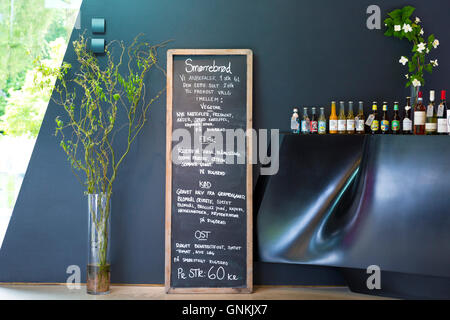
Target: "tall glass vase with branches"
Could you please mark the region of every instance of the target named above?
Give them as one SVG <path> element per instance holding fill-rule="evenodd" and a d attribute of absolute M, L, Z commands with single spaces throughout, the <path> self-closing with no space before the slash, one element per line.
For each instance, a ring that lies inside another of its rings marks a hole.
<path fill-rule="evenodd" d="M 102 63 L 88 48 L 88 39 L 83 34 L 72 43 L 77 60 L 77 68 L 65 62 L 60 68 L 52 70 L 42 64 L 40 71 L 44 74 L 55 73 L 57 78 L 53 100 L 62 107 L 63 113 L 56 118 L 56 130 L 55 135 L 60 137 L 60 145 L 65 153 L 73 171 L 86 190 L 88 198 L 90 232 L 89 239 L 90 250 L 89 254 L 87 288 L 89 294 L 109 293 L 110 266 L 109 257 L 109 244 L 110 230 L 109 226 L 113 185 L 117 177 L 118 171 L 148 119 L 150 106 L 161 96 L 165 89 L 153 90 L 149 87 L 148 76 L 151 71 L 156 70 L 165 75 L 164 70 L 158 66 L 157 50 L 165 44 L 152 45 L 141 40 L 141 34 L 127 47 L 122 41 L 114 41 L 106 45 Z M 121 145 L 114 142 L 118 134 L 123 135 L 125 143 Z"/>

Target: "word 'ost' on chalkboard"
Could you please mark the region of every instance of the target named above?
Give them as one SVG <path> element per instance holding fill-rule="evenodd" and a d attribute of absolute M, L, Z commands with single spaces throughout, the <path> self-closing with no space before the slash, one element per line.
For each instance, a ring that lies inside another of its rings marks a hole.
<path fill-rule="evenodd" d="M 252 249 L 252 170 L 250 158 L 251 154 L 252 138 L 247 132 L 252 132 L 252 50 L 241 49 L 174 49 L 167 52 L 167 90 L 166 177 L 166 253 L 165 284 L 167 293 L 248 293 L 252 291 L 253 266 Z"/>

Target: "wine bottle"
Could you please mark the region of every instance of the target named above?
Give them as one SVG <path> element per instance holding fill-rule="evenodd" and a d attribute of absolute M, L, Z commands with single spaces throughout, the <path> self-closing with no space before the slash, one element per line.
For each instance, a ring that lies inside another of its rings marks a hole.
<path fill-rule="evenodd" d="M 417 135 L 424 135 L 425 133 L 426 112 L 426 108 L 423 104 L 423 98 L 422 93 L 420 90 L 418 93 L 418 100 L 415 106 L 414 107 L 414 134 Z"/>
<path fill-rule="evenodd" d="M 450 134 L 450 109 L 448 105 L 447 107 L 447 129 L 449 136 Z M 444 99 L 445 97 L 445 90 L 444 92 Z"/>
<path fill-rule="evenodd" d="M 402 133 L 406 135 L 409 135 L 413 133 L 412 123 L 411 112 L 411 97 L 407 97 L 407 102 L 405 108 L 404 107 L 405 111 L 404 117 L 402 123 Z"/>
<path fill-rule="evenodd" d="M 447 135 L 448 133 L 447 120 L 446 114 L 447 110 L 446 101 L 446 91 L 442 89 L 441 94 L 441 101 L 438 107 L 437 112 L 437 133 L 440 135 Z"/>
<path fill-rule="evenodd" d="M 435 101 L 435 91 L 431 89 L 430 94 L 430 98 L 429 103 L 427 107 L 425 130 L 426 135 L 432 135 L 436 134 L 437 130 L 437 119 L 434 101 Z"/>

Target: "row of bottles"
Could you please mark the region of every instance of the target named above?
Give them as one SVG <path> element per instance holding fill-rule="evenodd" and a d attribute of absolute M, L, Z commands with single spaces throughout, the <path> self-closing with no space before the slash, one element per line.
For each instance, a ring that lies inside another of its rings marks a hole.
<path fill-rule="evenodd" d="M 404 134 L 412 134 L 412 123 L 410 113 L 411 108 L 410 105 L 410 98 L 407 98 L 407 106 L 405 107 L 405 111 L 403 121 L 401 121 L 399 113 L 399 106 L 398 102 L 394 102 L 394 114 L 391 122 L 388 115 L 388 109 L 387 102 L 383 102 L 382 111 L 381 117 L 380 114 L 379 116 L 377 103 L 373 101 L 372 112 L 368 118 L 366 123 L 369 128 L 370 133 L 375 134 L 379 133 L 384 134 L 392 133 L 393 134 L 400 134 L 401 132 Z M 402 128 L 400 127 L 402 122 Z"/>
<path fill-rule="evenodd" d="M 314 106 L 312 109 L 312 115 L 309 119 L 308 112 L 308 108 L 305 107 L 303 113 L 303 118 L 300 120 L 298 113 L 298 109 L 294 107 L 293 114 L 291 120 L 291 128 L 293 133 L 300 133 L 300 130 L 304 134 L 308 133 L 312 133 L 325 134 L 327 126 L 326 122 L 327 122 L 324 111 L 323 107 L 320 108 L 320 114 L 317 118 L 316 109 Z"/>
<path fill-rule="evenodd" d="M 344 133 L 353 134 L 353 133 L 364 134 L 365 130 L 364 123 L 365 119 L 362 100 L 359 103 L 359 107 L 358 112 L 355 117 L 353 109 L 353 103 L 351 100 L 349 103 L 349 109 L 347 115 L 345 112 L 345 104 L 342 100 L 340 103 L 339 115 L 336 114 L 336 102 L 333 101 L 331 114 L 329 120 L 329 133 L 332 134 L 346 134 Z"/>
<path fill-rule="evenodd" d="M 327 120 L 322 106 L 318 117 L 314 106 L 312 109 L 311 119 L 308 113 L 308 108 L 303 108 L 303 115 L 300 119 L 297 108 L 295 108 L 291 119 L 291 129 L 293 133 L 312 134 L 326 134 L 327 132 L 331 134 L 363 134 L 367 133 L 376 134 L 409 134 L 422 135 L 426 134 L 430 135 L 437 134 L 446 135 L 450 133 L 450 110 L 447 109 L 446 100 L 446 93 L 443 89 L 441 93 L 441 102 L 436 108 L 435 103 L 435 92 L 430 90 L 430 103 L 426 108 L 423 102 L 422 92 L 419 92 L 418 103 L 414 106 L 414 120 L 412 116 L 411 100 L 408 96 L 403 118 L 401 118 L 399 112 L 399 102 L 394 103 L 392 120 L 389 116 L 387 102 L 383 102 L 382 107 L 382 112 L 379 114 L 377 101 L 372 103 L 372 113 L 366 118 L 364 112 L 363 101 L 359 102 L 358 112 L 354 113 L 352 100 L 348 104 L 348 113 L 345 112 L 345 104 L 342 100 L 340 103 L 339 114 L 336 113 L 336 102 L 332 102 L 330 115 L 327 128 Z"/>
<path fill-rule="evenodd" d="M 419 92 L 418 101 L 414 109 L 414 134 L 419 135 L 432 135 L 437 134 L 444 135 L 450 133 L 450 111 L 447 107 L 446 102 L 446 94 L 445 90 L 441 91 L 441 101 L 437 107 L 435 104 L 435 90 L 430 90 L 429 104 L 425 107 L 423 100 L 422 92 Z"/>

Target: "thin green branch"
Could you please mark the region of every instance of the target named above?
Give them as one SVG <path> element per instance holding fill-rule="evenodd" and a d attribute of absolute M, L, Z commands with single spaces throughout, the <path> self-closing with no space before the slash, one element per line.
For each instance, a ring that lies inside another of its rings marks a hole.
<path fill-rule="evenodd" d="M 77 178 L 84 186 L 87 194 L 104 194 L 107 199 L 107 204 L 98 217 L 92 217 L 97 232 L 105 232 L 101 235 L 105 241 L 100 247 L 99 260 L 102 265 L 106 263 L 107 231 L 104 227 L 109 217 L 110 203 L 113 185 L 120 167 L 147 121 L 150 107 L 166 89 L 162 89 L 146 103 L 147 86 L 146 79 L 150 71 L 156 70 L 166 76 L 165 70 L 157 64 L 157 50 L 167 43 L 154 46 L 141 40 L 142 34 L 138 35 L 128 47 L 121 41 L 112 41 L 106 46 L 104 62 L 100 63 L 97 58 L 88 48 L 88 41 L 84 33 L 72 43 L 77 59 L 76 68 L 64 62 L 61 67 L 53 70 L 48 68 L 42 71 L 57 76 L 53 101 L 62 106 L 61 115 L 56 118 L 56 135 L 60 137 L 60 143 L 71 165 L 72 170 Z M 121 132 L 125 137 L 125 146 L 117 145 L 116 136 Z M 125 73 L 121 72 L 125 54 L 127 58 Z M 81 181 L 80 172 L 84 174 L 84 182 Z M 122 116 L 126 119 L 124 123 L 119 123 Z"/>

